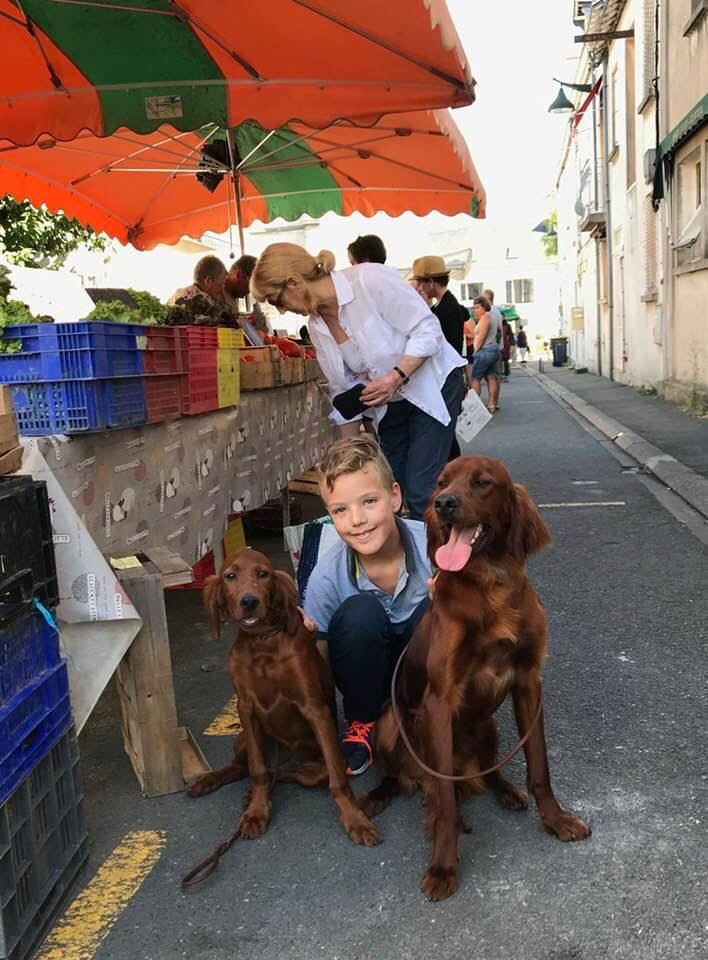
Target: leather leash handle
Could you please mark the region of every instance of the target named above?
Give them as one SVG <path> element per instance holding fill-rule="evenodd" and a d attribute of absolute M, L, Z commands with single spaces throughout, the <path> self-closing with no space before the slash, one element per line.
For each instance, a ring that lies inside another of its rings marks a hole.
<path fill-rule="evenodd" d="M 233 844 L 240 836 L 240 828 L 233 833 L 231 837 L 224 841 L 214 850 L 212 854 L 194 868 L 182 878 L 181 883 L 182 889 L 186 889 L 202 882 L 214 873 L 218 866 L 221 858 L 230 848 Z"/>
<path fill-rule="evenodd" d="M 429 766 L 418 756 L 411 743 L 404 728 L 400 715 L 396 698 L 396 684 L 398 673 L 408 647 L 408 644 L 402 652 L 396 664 L 391 681 L 391 704 L 396 722 L 403 741 L 409 753 L 414 760 L 426 773 L 440 780 L 456 782 L 477 780 L 500 769 L 513 758 L 528 740 L 541 715 L 543 704 L 543 691 L 541 687 L 538 709 L 535 716 L 526 733 L 516 745 L 513 750 L 492 767 L 472 775 L 453 775 L 445 774 L 435 770 Z"/>

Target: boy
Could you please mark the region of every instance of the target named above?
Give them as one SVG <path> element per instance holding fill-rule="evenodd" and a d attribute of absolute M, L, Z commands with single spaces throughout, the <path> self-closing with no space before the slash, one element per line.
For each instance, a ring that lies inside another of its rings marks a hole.
<path fill-rule="evenodd" d="M 304 612 L 328 643 L 329 659 L 335 682 L 343 697 L 346 729 L 341 742 L 351 776 L 363 773 L 372 763 L 371 734 L 388 695 L 394 665 L 430 602 L 427 583 L 430 576 L 424 523 L 420 521 L 404 520 L 396 516 L 401 506 L 401 491 L 375 438 L 365 435 L 335 441 L 328 449 L 320 466 L 320 493 L 341 541 L 319 560 L 312 573 L 304 596 Z"/>

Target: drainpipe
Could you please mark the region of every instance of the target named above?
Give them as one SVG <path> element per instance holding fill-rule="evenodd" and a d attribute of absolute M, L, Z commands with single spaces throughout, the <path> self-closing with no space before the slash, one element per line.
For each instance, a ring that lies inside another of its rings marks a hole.
<path fill-rule="evenodd" d="M 663 355 L 662 372 L 664 381 L 672 380 L 672 349 L 670 325 L 673 315 L 674 282 L 672 240 L 672 222 L 671 215 L 674 180 L 664 172 L 665 192 L 661 217 L 666 226 L 662 231 L 661 275 L 662 288 L 661 299 Z M 657 101 L 656 108 L 658 112 L 661 136 L 665 136 L 670 128 L 669 105 L 669 67 L 668 48 L 669 26 L 669 2 L 658 2 L 656 14 L 656 41 L 658 45 L 657 68 Z M 657 162 L 663 162 L 657 151 Z"/>
<path fill-rule="evenodd" d="M 610 87 L 608 73 L 609 52 L 604 54 L 603 61 L 603 75 L 604 153 L 603 162 L 604 186 L 606 209 L 606 241 L 607 263 L 609 338 L 609 367 L 608 376 L 610 380 L 614 380 L 614 321 L 612 228 L 610 194 L 609 128 L 610 123 L 609 108 L 609 95 Z"/>
<path fill-rule="evenodd" d="M 600 251 L 597 239 L 594 240 L 595 258 L 596 292 L 596 364 L 598 376 L 602 376 L 601 312 L 600 302 L 601 290 Z M 593 196 L 595 209 L 599 210 L 599 192 L 597 134 L 597 99 L 595 96 L 592 101 L 593 154 Z M 591 83 L 594 87 L 595 79 L 594 67 L 591 74 Z"/>

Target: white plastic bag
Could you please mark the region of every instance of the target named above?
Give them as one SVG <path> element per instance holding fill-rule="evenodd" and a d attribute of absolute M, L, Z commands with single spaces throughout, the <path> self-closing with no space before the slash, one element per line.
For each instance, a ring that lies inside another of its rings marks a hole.
<path fill-rule="evenodd" d="M 456 425 L 456 436 L 461 443 L 470 443 L 474 438 L 490 420 L 492 416 L 474 390 L 470 389 L 463 400 L 461 412 Z"/>

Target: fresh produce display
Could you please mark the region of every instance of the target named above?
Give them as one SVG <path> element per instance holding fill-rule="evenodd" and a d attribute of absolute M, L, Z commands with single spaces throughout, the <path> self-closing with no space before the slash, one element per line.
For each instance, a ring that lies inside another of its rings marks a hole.
<path fill-rule="evenodd" d="M 99 301 L 85 319 L 91 321 L 115 322 L 148 325 L 164 324 L 169 311 L 157 298 L 148 292 L 128 289 L 128 293 L 133 305 L 118 300 L 108 301 Z"/>

